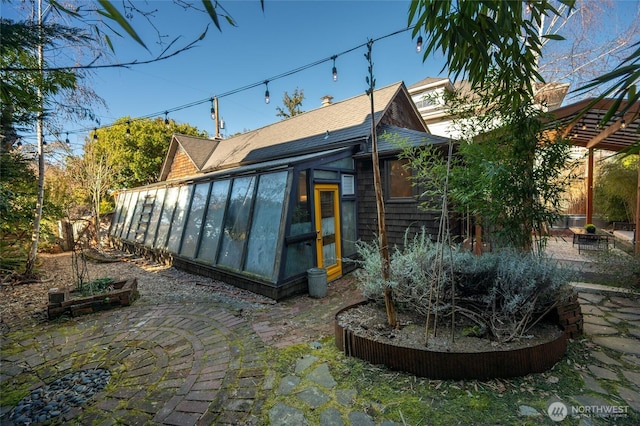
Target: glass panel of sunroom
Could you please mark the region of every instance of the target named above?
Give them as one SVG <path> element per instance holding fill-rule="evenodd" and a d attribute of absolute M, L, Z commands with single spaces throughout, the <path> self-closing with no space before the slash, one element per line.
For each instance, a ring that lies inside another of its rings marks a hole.
<path fill-rule="evenodd" d="M 167 236 L 170 228 L 174 210 L 177 200 L 180 187 L 170 187 L 167 191 L 158 229 L 155 244 L 155 248 L 165 248 L 166 246 Z"/>
<path fill-rule="evenodd" d="M 128 205 L 130 201 L 131 196 L 131 192 L 127 192 L 119 196 L 123 198 L 121 212 L 118 225 L 116 231 L 114 232 L 114 236 L 121 238 L 122 231 L 124 227 L 124 224 L 126 220 L 126 216 L 128 211 Z"/>
<path fill-rule="evenodd" d="M 200 246 L 198 252 L 197 259 L 204 261 L 210 264 L 214 264 L 217 255 L 220 236 L 230 185 L 230 180 L 222 180 L 213 182 L 209 201 L 203 228 Z"/>
<path fill-rule="evenodd" d="M 307 189 L 307 170 L 299 171 L 296 189 L 293 201 L 294 205 L 292 218 L 289 232 L 289 236 L 296 236 L 306 234 L 313 233 L 313 228 L 311 220 L 310 204 L 310 200 Z M 312 243 L 315 238 L 315 234 L 313 234 L 310 240 L 301 241 L 287 244 L 286 251 L 285 278 L 300 274 L 315 266 L 315 260 Z"/>
<path fill-rule="evenodd" d="M 249 220 L 251 213 L 251 208 L 255 184 L 255 176 L 250 177 L 243 177 L 234 179 L 224 225 L 222 237 L 221 251 L 218 255 L 218 265 L 225 266 L 237 270 L 241 270 L 243 252 L 247 237 Z"/>
<path fill-rule="evenodd" d="M 122 226 L 123 216 L 124 202 L 126 197 L 126 193 L 118 194 L 116 198 L 116 203 L 114 211 L 114 217 L 112 221 L 112 225 L 109 233 L 113 236 L 117 236 L 120 231 Z"/>
<path fill-rule="evenodd" d="M 168 251 L 174 253 L 178 253 L 182 236 L 182 232 L 184 228 L 184 224 L 189 206 L 193 185 L 187 185 L 180 187 L 179 195 L 177 201 L 175 211 L 172 222 L 167 247 Z"/>
<path fill-rule="evenodd" d="M 280 239 L 284 199 L 287 189 L 287 182 L 288 172 L 282 172 L 265 174 L 260 176 L 254 205 L 251 228 L 249 236 L 245 266 L 245 271 L 273 280 L 277 246 Z"/>
<path fill-rule="evenodd" d="M 146 194 L 146 191 L 139 191 L 137 194 L 137 198 L 136 203 L 131 222 L 128 235 L 126 239 L 130 241 L 136 241 L 138 232 L 141 215 Z"/>
<path fill-rule="evenodd" d="M 195 186 L 192 203 L 191 205 L 186 223 L 182 246 L 180 252 L 181 255 L 189 258 L 194 258 L 196 252 L 198 239 L 199 239 L 202 222 L 204 215 L 206 201 L 210 186 L 210 182 L 206 182 L 204 183 L 200 183 Z"/>
<path fill-rule="evenodd" d="M 156 193 L 154 201 L 154 204 L 145 240 L 145 245 L 150 247 L 154 247 L 154 242 L 161 214 L 165 196 L 166 192 L 166 188 L 159 188 Z"/>
<path fill-rule="evenodd" d="M 129 231 L 135 210 L 139 192 L 132 192 L 127 207 L 127 213 L 124 224 L 121 238 L 127 240 L 128 238 Z"/>

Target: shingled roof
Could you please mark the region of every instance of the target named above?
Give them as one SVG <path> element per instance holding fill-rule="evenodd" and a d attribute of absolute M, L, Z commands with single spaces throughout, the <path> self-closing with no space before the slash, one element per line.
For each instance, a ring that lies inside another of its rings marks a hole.
<path fill-rule="evenodd" d="M 160 180 L 166 179 L 170 171 L 172 162 L 180 146 L 186 152 L 196 168 L 197 174 L 208 173 L 291 157 L 304 155 L 351 146 L 357 146 L 370 151 L 371 119 L 371 107 L 370 100 L 366 93 L 362 95 L 315 109 L 252 131 L 221 140 L 214 140 L 176 134 L 173 138 L 162 171 Z M 409 129 L 416 134 L 431 136 L 409 95 L 404 83 L 399 82 L 374 91 L 374 116 L 378 134 L 384 126 L 392 126 L 400 130 Z"/>
<path fill-rule="evenodd" d="M 172 139 L 160 173 L 160 180 L 166 179 L 171 169 L 172 162 L 175 157 L 176 152 L 180 149 L 185 153 L 194 166 L 196 171 L 200 172 L 212 153 L 220 142 L 220 139 L 209 139 L 181 134 L 174 134 Z"/>
<path fill-rule="evenodd" d="M 371 107 L 369 97 L 365 94 L 315 109 L 250 132 L 245 133 L 222 141 L 213 153 L 203 168 L 203 172 L 211 171 L 295 155 L 300 155 L 360 143 L 367 139 L 371 132 Z M 400 82 L 374 91 L 374 114 L 377 127 L 385 113 L 392 110 L 394 102 L 407 102 L 415 108 L 409 97 L 406 87 Z M 415 110 L 412 124 L 425 132 L 429 132 Z M 413 118 L 403 118 L 408 121 Z"/>

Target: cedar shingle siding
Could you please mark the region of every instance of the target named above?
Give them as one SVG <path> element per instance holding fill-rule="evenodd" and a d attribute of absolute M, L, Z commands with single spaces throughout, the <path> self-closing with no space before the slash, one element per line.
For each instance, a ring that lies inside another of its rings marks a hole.
<path fill-rule="evenodd" d="M 409 236 L 419 232 L 424 226 L 434 241 L 437 236 L 440 217 L 439 212 L 425 211 L 418 207 L 418 201 L 412 202 L 397 202 L 385 200 L 385 214 L 388 245 L 392 248 L 396 246 L 403 247 L 406 230 L 410 227 Z M 378 235 L 376 202 L 373 184 L 373 173 L 371 160 L 360 160 L 356 161 L 358 200 L 358 237 L 364 241 L 373 241 Z M 451 235 L 459 235 L 459 225 L 455 217 L 450 215 Z M 386 175 L 382 172 L 383 188 Z M 384 170 L 382 160 L 380 166 Z"/>
<path fill-rule="evenodd" d="M 197 173 L 198 171 L 189 157 L 184 150 L 180 149 L 173 158 L 170 171 L 166 179 L 168 180 L 191 176 Z"/>

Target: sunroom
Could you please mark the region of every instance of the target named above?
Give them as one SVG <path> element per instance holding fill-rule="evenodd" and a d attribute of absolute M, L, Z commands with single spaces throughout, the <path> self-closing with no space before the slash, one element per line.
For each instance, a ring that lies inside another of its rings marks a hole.
<path fill-rule="evenodd" d="M 358 237 L 372 238 L 368 231 L 375 223 L 358 224 L 358 217 L 370 217 L 370 212 L 358 212 L 363 208 L 368 210 L 373 188 L 364 181 L 370 176 L 362 170 L 370 169 L 371 112 L 368 97 L 364 95 L 310 111 L 254 131 L 223 140 L 213 140 L 174 135 L 163 169 L 162 182 L 121 192 L 118 196 L 110 233 L 111 240 L 116 246 L 170 262 L 176 267 L 219 279 L 236 286 L 276 299 L 307 291 L 307 270 L 315 267 L 326 268 L 328 281 L 339 277 L 355 265 L 343 260 L 355 257 Z M 377 104 L 374 117 L 378 134 L 393 132 L 409 138 L 411 143 L 445 143 L 446 139 L 430 135 L 410 99 L 403 83 L 377 90 L 374 94 Z M 398 205 L 399 221 L 403 215 L 415 222 L 418 206 L 405 201 Z M 191 167 L 188 172 L 175 173 L 183 169 L 186 161 Z M 382 144 L 388 152 L 398 149 Z"/>

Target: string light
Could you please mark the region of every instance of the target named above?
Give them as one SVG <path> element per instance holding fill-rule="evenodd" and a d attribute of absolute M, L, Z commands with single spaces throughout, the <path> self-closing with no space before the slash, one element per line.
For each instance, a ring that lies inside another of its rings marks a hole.
<path fill-rule="evenodd" d="M 367 43 L 363 43 L 346 50 L 336 55 L 322 59 L 316 61 L 282 73 L 272 77 L 268 80 L 264 80 L 259 82 L 253 83 L 219 94 L 217 98 L 233 95 L 259 86 L 263 84 L 267 85 L 265 93 L 265 102 L 269 104 L 270 100 L 268 84 L 271 80 L 280 79 L 293 75 L 331 60 L 339 56 L 347 54 L 357 50 L 367 45 Z M 165 124 L 168 124 L 168 113 L 187 109 L 211 101 L 211 98 L 206 98 L 168 109 L 164 111 L 165 117 Z M 372 40 L 375 41 L 382 40 L 416 28 L 413 26 L 400 29 Z M 164 112 L 156 112 L 133 119 L 135 120 L 158 117 Z M 90 128 L 76 129 L 69 132 L 75 134 L 84 133 L 90 130 Z M 114 124 L 103 126 L 103 128 L 109 128 L 115 126 L 115 122 Z M 417 38 L 421 48 L 422 37 L 420 36 Z M 337 82 L 337 71 L 334 76 Z"/>
<path fill-rule="evenodd" d="M 169 122 L 168 115 L 168 111 L 165 111 L 165 118 L 164 123 L 167 128 L 169 128 L 170 123 Z"/>
<path fill-rule="evenodd" d="M 621 128 L 624 129 L 626 128 L 626 123 L 625 119 L 622 119 L 621 122 Z"/>
<path fill-rule="evenodd" d="M 335 61 L 337 57 L 337 55 L 333 55 L 331 59 L 333 60 L 333 66 L 332 71 L 333 81 L 336 82 L 338 78 L 337 69 L 335 65 Z"/>
<path fill-rule="evenodd" d="M 582 130 L 586 130 L 587 128 L 587 126 L 585 122 L 584 121 L 581 127 Z"/>
<path fill-rule="evenodd" d="M 270 95 L 268 87 L 269 80 L 265 80 L 264 83 L 266 87 L 265 96 L 265 103 L 268 104 L 270 103 Z"/>
<path fill-rule="evenodd" d="M 215 99 L 211 98 L 211 106 L 210 113 L 212 120 L 214 120 L 216 119 L 215 112 L 214 104 L 214 100 Z"/>
<path fill-rule="evenodd" d="M 98 128 L 94 128 L 93 140 L 96 141 L 98 140 L 97 129 Z"/>
<path fill-rule="evenodd" d="M 70 145 L 69 135 L 67 131 L 66 133 L 66 137 L 65 142 L 67 145 Z"/>
<path fill-rule="evenodd" d="M 419 53 L 421 52 L 423 43 L 423 39 L 421 35 L 420 35 L 417 40 L 416 48 L 416 52 Z"/>
<path fill-rule="evenodd" d="M 127 120 L 126 124 L 127 124 L 126 130 L 125 133 L 125 137 L 128 138 L 131 136 L 130 127 L 130 120 Z"/>

